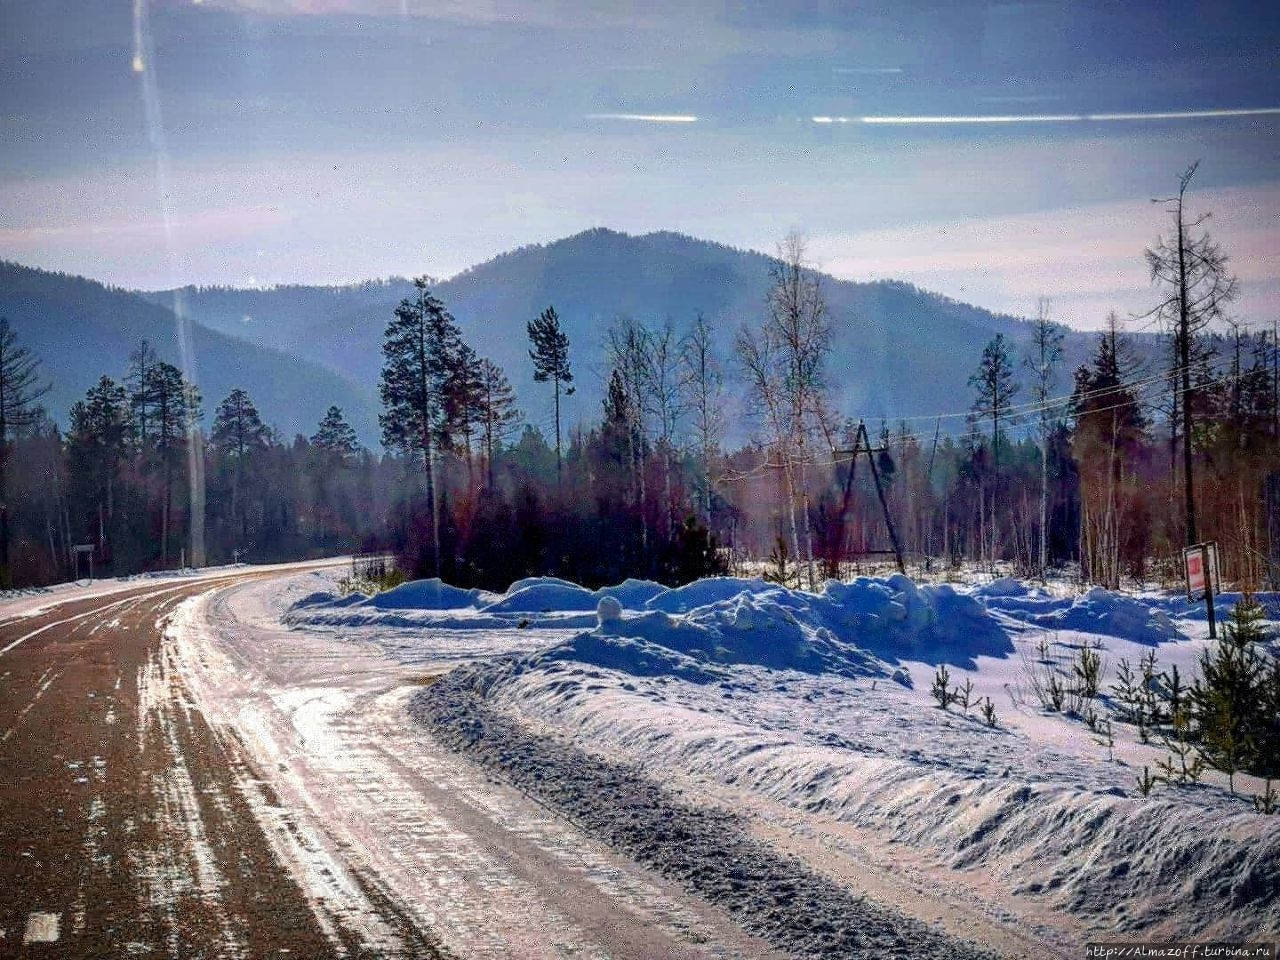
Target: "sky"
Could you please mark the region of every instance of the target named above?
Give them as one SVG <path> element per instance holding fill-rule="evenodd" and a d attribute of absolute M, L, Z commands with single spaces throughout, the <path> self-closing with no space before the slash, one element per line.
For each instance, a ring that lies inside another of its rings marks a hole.
<path fill-rule="evenodd" d="M 145 290 L 195 284 L 339 283 L 395 274 L 445 277 L 509 249 L 601 226 L 637 233 L 666 229 L 768 253 L 792 229 L 804 233 L 816 265 L 846 279 L 898 278 L 991 309 L 1026 315 L 1047 295 L 1054 318 L 1086 329 L 1102 325 L 1109 310 L 1138 316 L 1155 303 L 1141 252 L 1171 226 L 1163 199 L 1177 192 L 1178 174 L 1199 159 L 1188 206 L 1230 255 L 1243 290 L 1234 315 L 1269 328 L 1280 305 L 1280 5 L 1212 2 L 840 3 L 533 2 L 529 0 L 212 0 L 175 2 L 58 0 L 34 4 L 0 0 L 0 258 Z"/>

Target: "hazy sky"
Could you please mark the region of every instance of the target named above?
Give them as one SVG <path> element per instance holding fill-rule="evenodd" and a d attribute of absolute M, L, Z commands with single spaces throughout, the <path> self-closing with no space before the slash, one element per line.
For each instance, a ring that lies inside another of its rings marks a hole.
<path fill-rule="evenodd" d="M 984 306 L 1027 314 L 1039 293 L 1052 297 L 1058 319 L 1097 327 L 1109 308 L 1138 313 L 1153 302 L 1141 254 L 1169 222 L 1153 198 L 1175 192 L 1179 172 L 1199 158 L 1191 209 L 1214 212 L 1209 227 L 1232 256 L 1244 290 L 1237 314 L 1268 326 L 1280 307 L 1280 3 L 988 3 L 830 2 L 693 4 L 386 0 L 255 0 L 191 3 L 0 0 L 0 257 L 134 287 L 203 283 L 337 282 L 390 274 L 446 276 L 512 247 L 603 225 L 636 233 L 665 228 L 768 252 L 789 229 L 805 231 L 818 264 L 844 278 L 898 277 Z"/>

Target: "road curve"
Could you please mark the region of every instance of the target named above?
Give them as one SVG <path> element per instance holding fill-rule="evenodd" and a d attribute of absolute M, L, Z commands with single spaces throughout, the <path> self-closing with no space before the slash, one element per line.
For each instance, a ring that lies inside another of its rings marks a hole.
<path fill-rule="evenodd" d="M 599 958 L 765 958 L 777 955 L 706 903 L 625 858 L 438 745 L 407 717 L 405 705 L 424 678 L 360 645 L 288 630 L 278 624 L 286 593 L 310 588 L 299 566 L 121 588 L 108 595 L 56 599 L 35 611 L 12 604 L 0 619 L 0 956 L 224 958 L 434 957 Z"/>
<path fill-rule="evenodd" d="M 161 622 L 185 599 L 217 588 L 279 574 L 240 570 L 223 576 L 178 582 L 155 581 L 90 598 L 58 600 L 37 614 L 0 620 L 0 955 L 77 957 L 132 956 L 206 957 L 331 956 L 359 954 L 341 949 L 323 931 L 306 897 L 274 856 L 236 783 L 236 751 L 193 707 L 180 675 L 164 666 Z"/>

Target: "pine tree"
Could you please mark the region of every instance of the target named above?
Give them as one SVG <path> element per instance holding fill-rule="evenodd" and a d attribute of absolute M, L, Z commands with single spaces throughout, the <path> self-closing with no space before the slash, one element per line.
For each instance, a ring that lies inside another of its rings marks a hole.
<path fill-rule="evenodd" d="M 1200 750 L 1207 763 L 1228 775 L 1230 789 L 1234 794 L 1234 777 L 1237 772 L 1251 769 L 1259 758 L 1259 746 L 1265 746 L 1270 696 L 1267 687 L 1268 664 L 1259 650 L 1260 643 L 1266 640 L 1265 611 L 1250 598 L 1244 597 L 1233 609 L 1225 628 L 1226 637 L 1212 649 L 1203 651 L 1200 661 L 1200 678 L 1192 689 L 1191 697 L 1201 739 Z"/>
<path fill-rule="evenodd" d="M 67 437 L 67 453 L 73 490 L 81 504 L 90 509 L 96 530 L 99 554 L 103 562 L 111 562 L 113 552 L 109 530 L 113 530 L 116 508 L 116 491 L 122 466 L 128 454 L 129 424 L 128 402 L 124 388 L 104 375 L 87 393 L 85 399 L 74 403 L 70 412 L 70 430 Z"/>
<path fill-rule="evenodd" d="M 251 469 L 253 460 L 266 449 L 270 436 L 270 430 L 262 421 L 259 413 L 246 391 L 236 387 L 222 402 L 216 410 L 211 436 L 215 455 L 220 465 L 231 472 L 231 492 L 230 515 L 233 523 L 239 522 L 239 542 L 242 548 L 248 544 L 248 518 L 244 505 L 246 472 Z"/>
<path fill-rule="evenodd" d="M 145 416 L 148 410 L 153 432 L 152 446 L 158 459 L 162 478 L 162 514 L 161 555 L 162 565 L 167 565 L 170 529 L 173 515 L 173 488 L 176 470 L 179 465 L 191 432 L 191 425 L 201 417 L 199 393 L 178 368 L 164 361 L 158 361 L 149 366 L 139 405 L 139 414 Z"/>
<path fill-rule="evenodd" d="M 998 527 L 1000 496 L 1000 444 L 1002 436 L 1001 423 L 1010 419 L 1009 407 L 1021 387 L 1014 379 L 1014 369 L 1003 334 L 997 334 L 984 348 L 978 369 L 969 379 L 969 384 L 976 392 L 973 413 L 975 418 L 989 418 L 991 425 L 991 439 L 992 481 L 989 507 L 981 491 L 980 513 L 989 508 L 991 517 L 990 560 L 995 561 L 997 552 L 996 535 Z"/>
<path fill-rule="evenodd" d="M 999 448 L 1002 435 L 1001 423 L 1010 419 L 1009 408 L 1021 385 L 1014 380 L 1014 369 L 1003 334 L 997 334 L 984 348 L 978 369 L 969 377 L 969 385 L 977 391 L 973 411 L 981 417 L 989 417 L 991 424 L 993 475 L 997 483 L 999 479 Z"/>
<path fill-rule="evenodd" d="M 15 432 L 34 424 L 39 409 L 36 401 L 48 391 L 48 386 L 39 384 L 39 360 L 17 342 L 17 336 L 6 318 L 0 316 L 0 590 L 13 584 L 10 566 L 10 515 L 8 481 L 10 453 L 10 442 Z"/>
<path fill-rule="evenodd" d="M 310 443 L 317 448 L 346 462 L 356 454 L 360 447 L 356 433 L 346 420 L 341 408 L 332 404 L 320 422 L 317 431 L 310 437 Z"/>
<path fill-rule="evenodd" d="M 528 353 L 534 364 L 534 381 L 539 382 L 550 382 L 554 384 L 555 441 L 558 489 L 562 486 L 561 419 L 561 401 L 562 385 L 572 384 L 573 380 L 569 359 L 569 340 L 561 326 L 559 318 L 553 306 L 549 306 L 536 318 L 527 323 L 527 332 L 533 347 Z M 574 392 L 573 386 L 567 386 L 563 392 L 567 396 Z"/>
<path fill-rule="evenodd" d="M 498 446 L 515 432 L 522 419 L 521 411 L 517 408 L 513 389 L 503 370 L 487 358 L 480 360 L 479 375 L 480 404 L 488 490 L 494 490 L 494 453 Z"/>
<path fill-rule="evenodd" d="M 379 418 L 384 445 L 422 459 L 425 474 L 427 507 L 431 520 L 430 568 L 437 577 L 442 570 L 440 502 L 445 491 L 437 489 L 436 461 L 439 451 L 450 443 L 444 390 L 462 339 L 456 323 L 439 299 L 430 293 L 426 276 L 414 279 L 415 295 L 402 300 L 385 332 L 383 346 L 384 364 L 380 381 L 380 397 L 384 409 Z"/>
<path fill-rule="evenodd" d="M 446 358 L 447 368 L 443 385 L 445 418 L 448 438 L 446 446 L 462 452 L 468 467 L 469 478 L 472 470 L 473 438 L 479 429 L 483 428 L 483 396 L 481 360 L 472 348 L 458 338 L 454 351 Z"/>

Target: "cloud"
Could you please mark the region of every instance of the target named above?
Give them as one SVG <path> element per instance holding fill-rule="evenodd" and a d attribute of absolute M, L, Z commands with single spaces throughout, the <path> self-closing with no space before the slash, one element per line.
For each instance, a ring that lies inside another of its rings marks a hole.
<path fill-rule="evenodd" d="M 899 279 L 964 300 L 1018 315 L 1030 314 L 1039 295 L 1047 295 L 1055 302 L 1057 319 L 1082 328 L 1099 328 L 1109 310 L 1138 314 L 1149 308 L 1154 299 L 1142 251 L 1170 228 L 1169 217 L 1162 206 L 1143 199 L 1009 216 L 945 221 L 894 229 L 814 235 L 810 240 L 810 253 L 824 269 L 839 277 L 858 280 Z M 1191 211 L 1213 210 L 1208 227 L 1231 257 L 1231 267 L 1241 280 L 1242 294 L 1232 313 L 1246 321 L 1263 322 L 1280 308 L 1273 267 L 1280 254 L 1280 234 L 1275 225 L 1275 210 L 1280 208 L 1280 185 L 1255 188 L 1229 188 L 1191 194 Z"/>
<path fill-rule="evenodd" d="M 813 122 L 824 123 L 838 122 L 843 123 L 854 122 L 873 125 L 936 125 L 1052 123 L 1077 122 L 1156 121 L 1164 120 L 1219 119 L 1280 115 L 1280 107 L 1261 108 L 1231 108 L 1198 110 L 1154 111 L 1119 113 L 1063 114 L 965 115 L 875 115 L 852 118 L 844 117 L 813 117 Z"/>
<path fill-rule="evenodd" d="M 695 115 L 679 114 L 648 114 L 626 113 L 595 113 L 586 115 L 589 120 L 611 120 L 656 123 L 671 123 L 684 124 L 697 122 L 699 118 Z"/>

